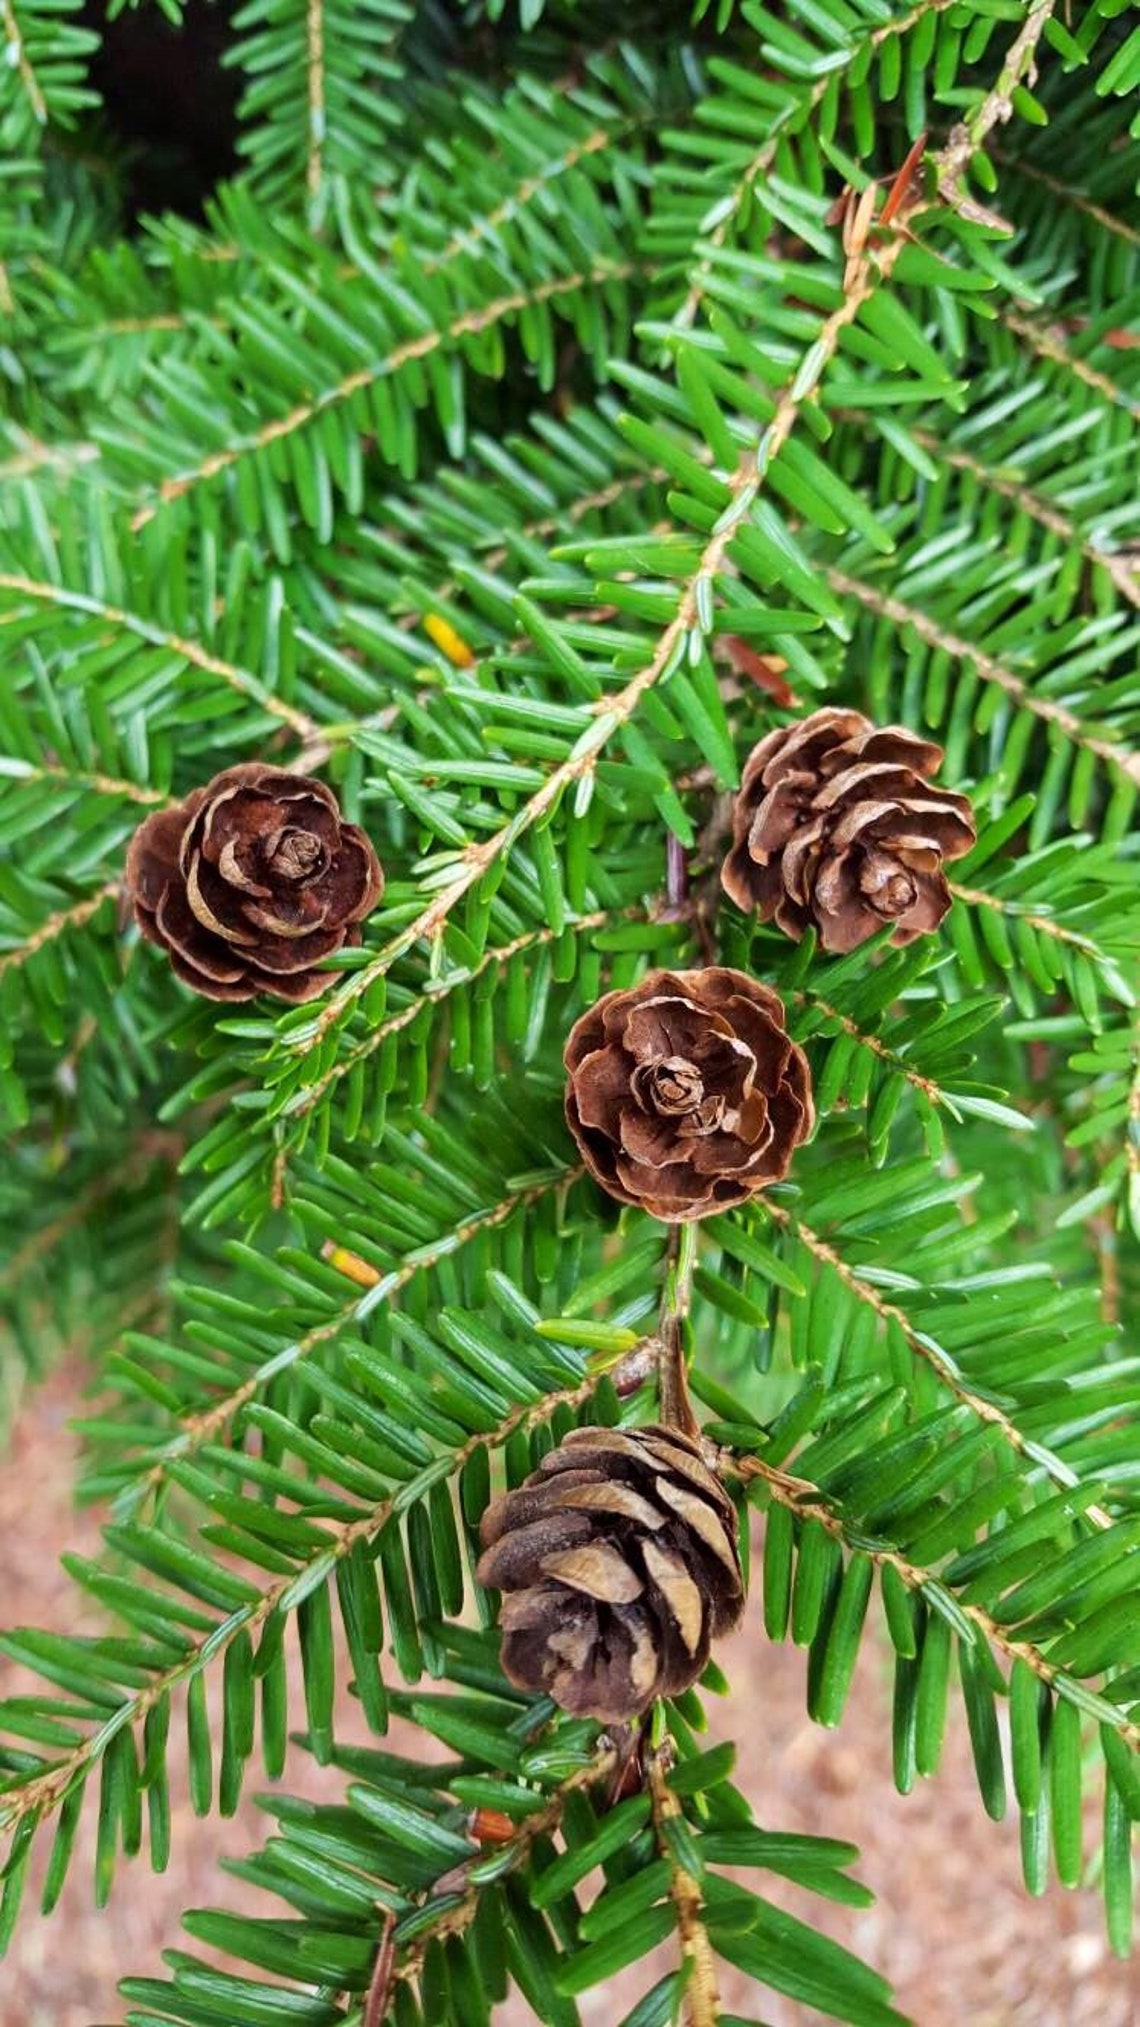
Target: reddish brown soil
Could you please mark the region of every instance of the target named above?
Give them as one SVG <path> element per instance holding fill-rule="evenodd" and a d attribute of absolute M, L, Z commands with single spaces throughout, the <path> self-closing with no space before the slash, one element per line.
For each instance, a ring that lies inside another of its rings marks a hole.
<path fill-rule="evenodd" d="M 863 1850 L 859 1873 L 878 1896 L 869 1912 L 830 1907 L 775 1885 L 771 1895 L 852 1947 L 893 1980 L 898 2005 L 922 2027 L 1128 2027 L 1140 2017 L 1140 1978 L 1108 1955 L 1096 1894 L 1053 1889 L 1038 1903 L 1021 1886 L 1015 1824 L 991 1825 L 978 1800 L 963 1722 L 951 1720 L 942 1773 L 904 1800 L 890 1786 L 888 1666 L 882 1646 L 868 1639 L 842 1728 L 823 1733 L 804 1716 L 804 1656 L 766 1644 L 752 1619 L 721 1656 L 736 1688 L 711 1714 L 713 1734 L 742 1740 L 740 1777 L 764 1825 L 849 1839 Z M 232 1822 L 197 1821 L 176 1778 L 172 1861 L 166 1876 L 155 1878 L 142 1863 L 121 1870 L 109 1907 L 101 1915 L 91 1906 L 91 1816 L 59 1910 L 49 1922 L 27 1906 L 0 1983 L 0 2027 L 85 2027 L 122 2020 L 125 2009 L 115 1992 L 119 1975 L 160 1973 L 162 1948 L 179 1944 L 179 1913 L 191 1905 L 267 1906 L 216 1871 L 218 1854 L 240 1855 L 261 1841 L 266 1822 L 249 1800 Z M 0 1582 L 0 1624 L 76 1628 L 76 1593 L 55 1560 L 68 1545 L 92 1554 L 98 1543 L 97 1515 L 75 1513 L 69 1498 L 75 1446 L 65 1421 L 76 1408 L 80 1382 L 75 1370 L 63 1369 L 27 1401 L 0 1466 L 0 1535 L 6 1545 Z M 752 1988 L 728 1972 L 721 1993 L 726 2007 L 782 2027 L 807 2027 L 818 2015 Z M 651 1978 L 642 1966 L 617 1989 L 592 1995 L 581 2006 L 586 2027 L 611 2027 Z M 298 1753 L 286 1783 L 294 1792 L 331 1793 L 330 1781 Z M 503 2010 L 504 2027 L 527 2027 L 534 2017 L 525 2006 Z M 359 1736 L 358 1711 L 344 1698 L 343 1736 Z M 0 1694 L 17 1687 L 17 1670 L 0 1660 Z M 672 1960 L 666 1950 L 655 1976 Z"/>

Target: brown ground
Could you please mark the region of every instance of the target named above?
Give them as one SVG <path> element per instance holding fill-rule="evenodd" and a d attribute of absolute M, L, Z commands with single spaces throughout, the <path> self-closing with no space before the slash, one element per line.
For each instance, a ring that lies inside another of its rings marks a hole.
<path fill-rule="evenodd" d="M 899 2007 L 923 2027 L 1128 2027 L 1140 2017 L 1140 1979 L 1107 1954 L 1096 1894 L 1052 1889 L 1041 1903 L 1030 1902 L 1021 1886 L 1015 1824 L 989 1824 L 977 1797 L 964 1722 L 951 1722 L 942 1774 L 904 1801 L 889 1783 L 889 1673 L 882 1650 L 868 1640 L 843 1726 L 832 1735 L 810 1724 L 804 1713 L 804 1658 L 796 1649 L 767 1647 L 751 1623 L 722 1655 L 736 1692 L 712 1713 L 713 1732 L 742 1740 L 740 1778 L 765 1825 L 850 1839 L 863 1850 L 859 1874 L 878 1895 L 871 1911 L 841 1910 L 774 1887 L 771 1896 L 823 1926 L 891 1978 Z M 0 2027 L 90 2027 L 124 2017 L 115 1989 L 118 1975 L 159 1973 L 161 1948 L 179 1943 L 178 1916 L 190 1904 L 242 1905 L 243 1889 L 214 1870 L 218 1853 L 241 1854 L 262 1840 L 264 1820 L 250 1802 L 232 1823 L 196 1822 L 176 1789 L 173 1855 L 169 1873 L 157 1879 L 141 1863 L 121 1869 L 110 1907 L 101 1916 L 91 1908 L 91 1837 L 76 1856 L 60 1910 L 46 1923 L 27 1905 L 0 1986 Z M 69 1487 L 75 1445 L 64 1424 L 77 1399 L 77 1374 L 63 1370 L 28 1400 L 0 1468 L 0 1536 L 6 1544 L 0 1586 L 0 1624 L 76 1628 L 75 1592 L 55 1563 L 67 1545 L 92 1554 L 97 1546 L 96 1516 L 72 1512 Z M 770 2027 L 805 2027 L 818 2016 L 773 1996 L 759 1996 L 728 1972 L 722 1994 L 726 2007 L 761 2015 Z M 630 1980 L 582 2002 L 586 2027 L 611 2027 L 650 1980 L 641 1966 Z M 324 1777 L 299 1754 L 287 1780 L 291 1790 L 321 1794 Z M 16 1687 L 16 1670 L 0 1659 L 0 1694 Z M 359 1717 L 346 1699 L 343 1736 L 358 1736 Z M 504 2027 L 528 2027 L 529 2009 L 504 2012 Z M 265 1899 L 246 1893 L 243 1904 L 267 1912 Z"/>

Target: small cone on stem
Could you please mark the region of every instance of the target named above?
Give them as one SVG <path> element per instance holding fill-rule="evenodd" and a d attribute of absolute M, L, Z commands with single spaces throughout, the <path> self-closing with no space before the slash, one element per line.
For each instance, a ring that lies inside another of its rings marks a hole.
<path fill-rule="evenodd" d="M 713 1640 L 733 1630 L 744 1606 L 735 1510 L 726 1489 L 703 1461 L 699 1441 L 677 1429 L 653 1425 L 629 1430 L 590 1428 L 572 1430 L 521 1487 L 500 1497 L 484 1514 L 478 1581 L 504 1593 L 500 1615 L 503 1669 L 511 1683 L 532 1693 L 547 1693 L 564 1710 L 615 1725 L 642 1715 L 658 1697 L 678 1695 L 701 1676 Z"/>

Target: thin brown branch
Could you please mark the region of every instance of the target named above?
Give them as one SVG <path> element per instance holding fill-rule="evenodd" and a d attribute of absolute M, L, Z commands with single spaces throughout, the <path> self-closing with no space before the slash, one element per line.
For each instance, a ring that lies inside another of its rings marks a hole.
<path fill-rule="evenodd" d="M 945 629 L 928 614 L 840 570 L 830 567 L 826 572 L 828 582 L 837 592 L 855 599 L 869 611 L 900 628 L 909 628 L 926 644 L 974 667 L 980 677 L 1003 691 L 1020 707 L 1059 729 L 1073 743 L 1087 749 L 1140 785 L 1140 756 L 1128 748 L 1104 738 L 1089 730 L 1082 719 L 1065 707 L 1037 695 L 1027 681 L 973 643 Z"/>
<path fill-rule="evenodd" d="M 964 192 L 963 181 L 973 157 L 995 126 L 1008 122 L 1014 112 L 1013 93 L 1020 86 L 1036 77 L 1036 50 L 1055 8 L 1055 0 L 1033 0 L 1022 26 L 1010 46 L 995 85 L 966 119 L 956 124 L 936 160 L 940 196 L 966 217 L 977 217 L 989 223 L 993 217 Z"/>
<path fill-rule="evenodd" d="M 40 581 L 16 573 L 0 572 L 0 590 L 66 611 L 76 612 L 129 632 L 155 646 L 164 648 L 204 673 L 214 675 L 294 731 L 302 739 L 318 737 L 320 728 L 308 715 L 277 698 L 252 672 L 210 653 L 196 641 L 171 633 L 142 615 L 111 605 L 97 598 L 49 581 Z"/>
<path fill-rule="evenodd" d="M 351 1049 L 341 1054 L 319 1078 L 307 1085 L 282 1115 L 288 1118 L 303 1116 L 320 1103 L 328 1090 L 381 1047 L 385 1040 L 413 1022 L 426 1004 L 437 1004 L 454 990 L 470 984 L 492 967 L 500 967 L 525 950 L 538 948 L 557 940 L 557 933 L 548 926 L 519 935 L 505 944 L 487 949 L 477 963 L 459 973 L 436 980 L 429 979 L 417 997 L 409 1005 L 382 1022 Z M 653 919 L 644 908 L 633 908 L 622 910 L 601 910 L 575 919 L 566 926 L 578 933 L 619 921 Z"/>
<path fill-rule="evenodd" d="M 500 226 L 511 221 L 524 209 L 553 181 L 570 171 L 588 157 L 601 152 L 625 137 L 637 122 L 631 120 L 614 129 L 596 128 L 541 169 L 524 178 L 504 200 L 483 217 L 475 219 L 472 224 L 457 231 L 438 254 L 423 261 L 424 273 L 434 273 L 445 263 L 491 236 Z"/>
<path fill-rule="evenodd" d="M 384 1918 L 381 1936 L 361 2017 L 360 2027 L 382 2027 L 389 2008 L 396 1969 L 396 1957 L 394 1941 L 396 1918 L 395 1912 L 389 1909 Z"/>
<path fill-rule="evenodd" d="M 16 454 L 0 464 L 0 483 L 24 477 L 45 469 L 66 471 L 98 460 L 100 453 L 97 445 L 81 442 L 70 444 L 51 444 L 43 442 L 21 430 L 20 439 L 25 447 Z"/>
<path fill-rule="evenodd" d="M 323 182 L 323 151 L 325 128 L 324 47 L 324 24 L 322 0 L 308 0 L 306 24 L 308 91 L 308 153 L 306 169 L 306 183 L 311 205 L 320 199 Z"/>
<path fill-rule="evenodd" d="M 353 1276 L 367 1291 L 266 1361 L 237 1386 L 200 1411 L 185 1417 L 178 1435 L 170 1440 L 130 1490 L 132 1509 L 165 1484 L 172 1465 L 184 1461 L 221 1436 L 229 1423 L 271 1380 L 295 1366 L 376 1310 L 381 1303 L 391 1302 L 419 1273 L 428 1271 L 473 1238 L 502 1224 L 518 1209 L 544 1197 L 574 1180 L 581 1170 L 569 1167 L 552 1179 L 511 1194 L 489 1210 L 474 1213 L 437 1240 L 417 1250 L 386 1274 Z"/>
<path fill-rule="evenodd" d="M 448 342 L 492 328 L 497 323 L 529 307 L 588 286 L 627 278 L 634 270 L 632 263 L 603 262 L 593 269 L 551 279 L 530 291 L 518 291 L 456 317 L 451 323 L 411 338 L 370 366 L 357 369 L 335 385 L 205 458 L 197 467 L 163 478 L 156 497 L 147 501 L 135 513 L 130 524 L 135 532 L 144 527 L 164 506 L 226 470 L 245 457 L 284 439 L 410 362 L 427 357 Z"/>
<path fill-rule="evenodd" d="M 947 1099 L 938 1084 L 914 1070 L 904 1058 L 875 1035 L 863 1030 L 848 1016 L 840 1012 L 816 992 L 798 990 L 792 995 L 798 1004 L 808 1008 L 815 1008 L 827 1018 L 836 1022 L 846 1034 L 903 1077 L 933 1104 L 939 1106 L 945 1105 Z"/>
<path fill-rule="evenodd" d="M 772 166 L 787 136 L 808 119 L 834 84 L 836 70 L 831 68 L 813 84 L 808 94 L 770 122 L 765 140 L 734 186 L 725 213 L 704 241 L 708 250 L 695 270 L 691 286 L 673 321 L 680 329 L 690 329 L 707 292 L 709 279 L 715 265 L 715 254 L 725 245 L 757 182 L 763 177 Z M 926 16 L 946 11 L 956 0 L 919 0 L 908 15 L 886 22 L 853 44 L 844 67 L 852 65 L 869 50 L 873 52 L 891 37 L 903 37 Z"/>
<path fill-rule="evenodd" d="M 0 976 L 27 963 L 46 945 L 69 930 L 81 927 L 95 916 L 106 900 L 116 895 L 118 887 L 116 882 L 108 882 L 91 895 L 65 909 L 57 911 L 45 919 L 21 945 L 0 954 Z"/>
<path fill-rule="evenodd" d="M 969 474 L 988 490 L 1010 501 L 1013 505 L 1083 554 L 1088 560 L 1107 574 L 1122 596 L 1131 604 L 1140 608 L 1140 565 L 1126 554 L 1104 549 L 1084 533 L 1050 502 L 1016 479 L 1006 477 L 967 452 L 949 446 L 933 432 L 921 427 L 913 427 L 910 432 L 916 442 L 944 464 Z"/>
<path fill-rule="evenodd" d="M 515 1408 L 494 1430 L 474 1433 L 454 1452 L 437 1459 L 391 1495 L 350 1522 L 325 1527 L 326 1539 L 312 1557 L 268 1586 L 256 1599 L 229 1613 L 207 1636 L 191 1643 L 181 1657 L 128 1697 L 63 1760 L 0 1796 L 0 1829 L 15 1831 L 28 1817 L 42 1818 L 83 1778 L 122 1731 L 134 1733 L 147 1716 L 170 1692 L 222 1657 L 239 1633 L 254 1634 L 311 1579 L 315 1570 L 330 1572 L 359 1546 L 374 1543 L 387 1525 L 412 1507 L 445 1474 L 453 1478 L 480 1449 L 499 1449 L 516 1430 L 530 1428 L 562 1406 L 578 1408 L 590 1398 L 598 1383 L 592 1376 L 576 1385 Z"/>
<path fill-rule="evenodd" d="M 23 772 L 7 774 L 0 781 L 7 780 L 15 787 L 40 784 L 55 784 L 65 789 L 71 788 L 122 799 L 149 807 L 168 805 L 173 800 L 161 791 L 97 772 L 74 772 L 61 766 L 29 766 Z"/>
<path fill-rule="evenodd" d="M 1094 201 L 1085 193 L 1062 181 L 1016 152 L 1007 153 L 1000 148 L 992 148 L 990 152 L 994 160 L 1042 186 L 1093 220 L 1114 236 L 1122 238 L 1132 245 L 1140 246 L 1140 230 L 1127 221 L 1116 216 Z"/>
<path fill-rule="evenodd" d="M 1074 1474 L 1038 1442 L 1029 1440 L 998 1404 L 974 1392 L 963 1380 L 950 1358 L 940 1349 L 929 1332 L 919 1332 L 901 1307 L 887 1300 L 871 1282 L 865 1280 L 833 1246 L 784 1207 L 768 1199 L 767 1211 L 782 1228 L 789 1229 L 815 1258 L 832 1270 L 855 1298 L 873 1310 L 883 1325 L 896 1327 L 912 1354 L 932 1369 L 948 1392 L 980 1421 L 999 1430 L 1010 1448 L 1067 1490 L 1078 1482 Z M 1089 1520 L 1099 1528 L 1111 1528 L 1112 1518 L 1101 1506 L 1087 1508 Z"/>
<path fill-rule="evenodd" d="M 1140 403 L 1108 376 L 1092 366 L 1083 358 L 1071 352 L 1064 343 L 1060 327 L 1043 323 L 1009 308 L 1000 311 L 1000 319 L 1008 329 L 1025 341 L 1039 356 L 1071 373 L 1113 405 L 1122 408 L 1134 417 L 1140 414 Z"/>
<path fill-rule="evenodd" d="M 524 1864 L 538 1841 L 558 1831 L 570 1797 L 593 1789 L 609 1778 L 618 1765 L 618 1754 L 612 1745 L 602 1744 L 590 1761 L 559 1784 L 543 1808 L 528 1815 L 515 1827 L 511 1836 L 499 1849 L 510 1854 L 515 1866 Z M 429 1928 L 420 1931 L 404 1958 L 393 1966 L 391 1983 L 412 1981 L 420 1974 L 430 1943 L 466 1932 L 478 1909 L 481 1889 L 479 1883 L 462 1877 L 455 1887 L 448 1889 L 448 1904 Z M 464 1872 L 478 1865 L 485 1854 L 477 1852 Z M 452 1896 L 458 1890 L 463 1896 L 457 1902 Z"/>
<path fill-rule="evenodd" d="M 818 1486 L 767 1465 L 761 1456 L 722 1451 L 719 1458 L 721 1466 L 745 1480 L 762 1480 L 772 1498 L 795 1515 L 818 1522 L 830 1536 L 854 1554 L 864 1555 L 879 1568 L 892 1567 L 908 1589 L 919 1596 L 931 1584 L 940 1582 L 935 1572 L 909 1562 L 903 1555 L 886 1547 L 867 1547 L 862 1540 L 851 1544 L 842 1520 Z M 957 1608 L 1011 1664 L 1020 1659 L 1050 1689 L 1065 1672 L 1063 1666 L 1048 1659 L 1034 1643 L 1015 1637 L 978 1604 L 954 1597 Z M 1121 1715 L 1118 1732 L 1129 1745 L 1140 1748 L 1140 1724 Z"/>
<path fill-rule="evenodd" d="M 1035 931 L 1077 949 L 1094 961 L 1103 960 L 1103 954 L 1093 940 L 1080 933 L 1067 928 L 1053 918 L 1026 911 L 994 894 L 950 881 L 950 889 L 954 897 L 970 905 L 985 907 L 1024 922 Z"/>
<path fill-rule="evenodd" d="M 41 126 L 47 123 L 48 111 L 43 93 L 26 50 L 13 0 L 0 0 L 0 23 L 2 27 L 5 47 L 4 57 L 7 67 L 14 69 L 19 78 L 36 123 Z"/>
<path fill-rule="evenodd" d="M 698 1425 L 689 1394 L 685 1346 L 685 1326 L 691 1309 L 693 1278 L 697 1253 L 697 1236 L 695 1225 L 683 1223 L 670 1226 L 656 1345 L 660 1419 L 665 1426 L 678 1429 L 687 1436 L 697 1437 Z"/>
<path fill-rule="evenodd" d="M 101 324 L 89 327 L 84 332 L 85 341 L 93 347 L 106 337 L 138 335 L 153 331 L 167 332 L 183 328 L 188 322 L 187 317 L 178 312 L 156 312 L 149 315 L 111 319 Z"/>
<path fill-rule="evenodd" d="M 679 1799 L 669 1788 L 661 1755 L 655 1753 L 648 1767 L 648 1784 L 659 1851 L 669 1869 L 670 1897 L 674 1908 L 682 1955 L 691 1968 L 684 1992 L 684 2027 L 715 2027 L 722 2018 L 714 1952 L 704 1918 L 703 1899 L 699 1884 L 680 1863 L 668 1836 L 668 1825 L 683 1815 Z"/>

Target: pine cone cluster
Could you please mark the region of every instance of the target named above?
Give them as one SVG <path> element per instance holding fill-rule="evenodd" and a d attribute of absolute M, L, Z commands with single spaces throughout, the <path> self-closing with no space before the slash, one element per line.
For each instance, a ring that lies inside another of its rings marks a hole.
<path fill-rule="evenodd" d="M 670 1222 L 705 1217 L 740 1202 L 786 1174 L 793 1151 L 814 1124 L 807 1060 L 785 1030 L 783 1004 L 776 993 L 739 971 L 712 966 L 704 970 L 650 973 L 633 989 L 608 994 L 576 1022 L 565 1047 L 567 1120 L 589 1172 L 612 1196 Z"/>
<path fill-rule="evenodd" d="M 701 1675 L 713 1640 L 735 1627 L 744 1605 L 735 1511 L 725 1488 L 703 1463 L 697 1442 L 673 1429 L 649 1426 L 630 1430 L 573 1429 L 522 1486 L 493 1502 L 483 1517 L 479 1582 L 501 1591 L 502 1666 L 512 1684 L 531 1693 L 545 1693 L 568 1712 L 616 1724 L 640 1716 L 658 1697 L 678 1695 Z"/>
<path fill-rule="evenodd" d="M 762 739 L 751 753 L 734 806 L 732 847 L 722 869 L 722 885 L 738 906 L 776 924 L 797 941 L 812 924 L 825 951 L 846 953 L 888 925 L 894 925 L 893 943 L 900 946 L 936 929 L 952 902 L 942 865 L 970 851 L 976 835 L 969 799 L 930 783 L 943 757 L 941 748 L 901 727 L 876 728 L 857 710 L 823 709 Z"/>
<path fill-rule="evenodd" d="M 321 780 L 250 762 L 227 769 L 178 804 L 149 815 L 131 840 L 126 867 L 126 886 L 141 933 L 168 952 L 175 973 L 198 993 L 213 1000 L 239 1002 L 264 992 L 298 1004 L 328 987 L 330 974 L 315 968 L 321 960 L 360 938 L 359 924 L 377 903 L 383 890 L 383 872 L 371 842 L 360 828 L 342 821 L 335 795 Z"/>

